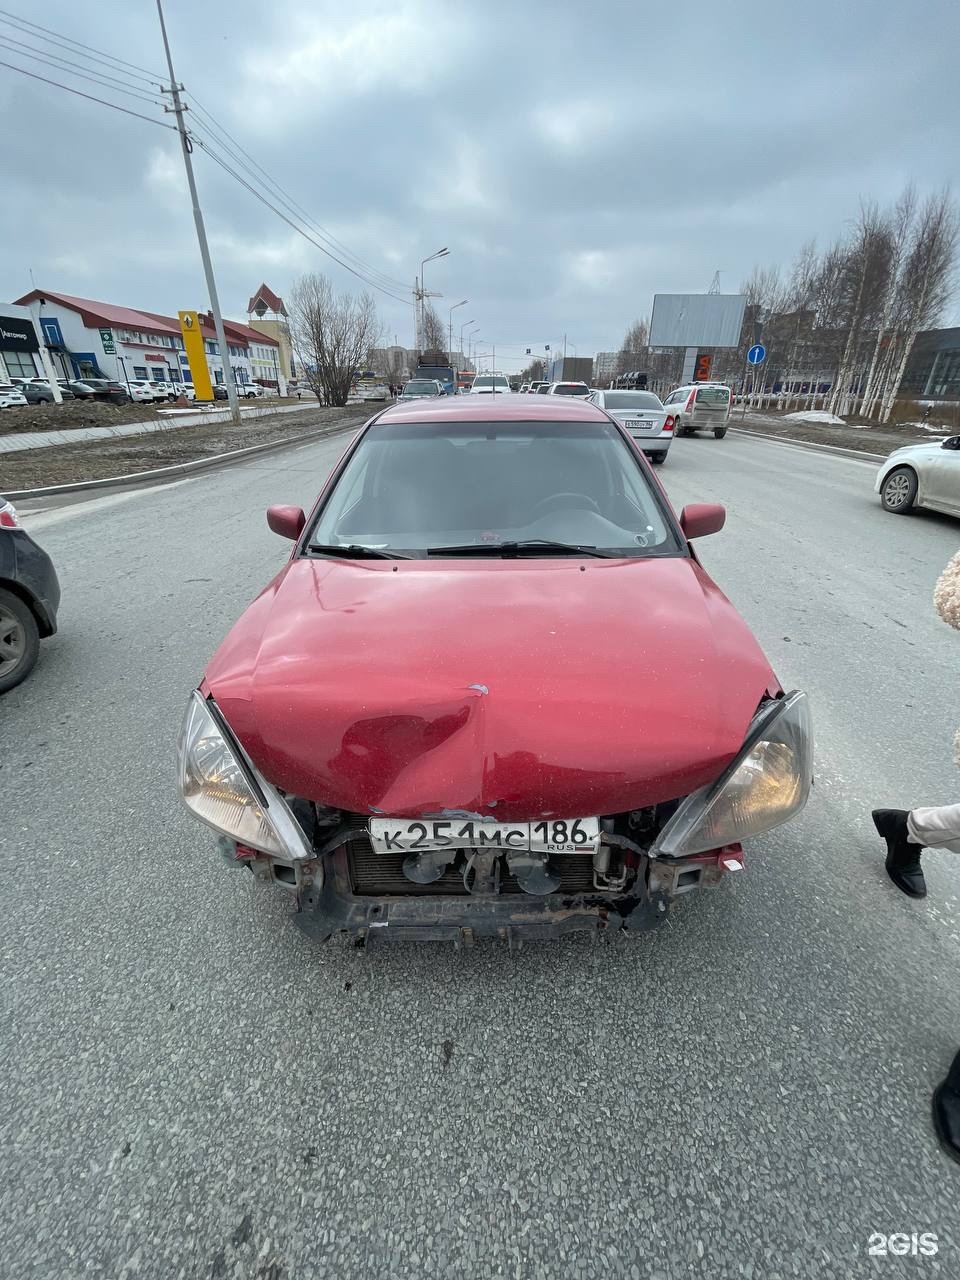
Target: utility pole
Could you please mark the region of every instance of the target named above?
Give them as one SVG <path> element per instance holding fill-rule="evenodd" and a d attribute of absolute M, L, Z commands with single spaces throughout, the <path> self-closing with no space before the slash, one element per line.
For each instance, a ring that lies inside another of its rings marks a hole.
<path fill-rule="evenodd" d="M 161 0 L 157 0 L 157 8 L 170 79 L 170 88 L 161 91 L 172 96 L 173 108 L 165 107 L 165 111 L 175 113 L 177 120 L 177 128 L 180 139 L 200 251 L 217 338 L 224 369 L 224 383 L 227 393 L 231 417 L 235 423 L 241 422 L 235 381 L 225 376 L 230 368 L 229 353 L 210 255 L 191 160 L 192 147 L 184 120 L 184 108 L 180 96 L 181 87 L 176 81 L 171 52 L 166 30 Z"/>

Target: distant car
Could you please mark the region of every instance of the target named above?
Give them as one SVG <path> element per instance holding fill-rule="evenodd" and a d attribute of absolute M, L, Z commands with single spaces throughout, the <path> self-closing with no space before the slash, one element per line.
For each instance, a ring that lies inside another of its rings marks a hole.
<path fill-rule="evenodd" d="M 442 396 L 446 394 L 440 382 L 433 379 L 411 379 L 405 384 L 399 400 L 408 401 L 422 399 L 428 399 Z"/>
<path fill-rule="evenodd" d="M 147 385 L 152 389 L 155 401 L 171 401 L 177 398 L 177 393 L 174 384 L 171 382 L 155 380 L 150 380 Z"/>
<path fill-rule="evenodd" d="M 661 463 L 665 461 L 674 432 L 675 420 L 656 395 L 650 392 L 638 391 L 604 390 L 597 389 L 591 392 L 587 400 L 605 410 L 620 422 L 648 456 L 655 462 Z"/>
<path fill-rule="evenodd" d="M 879 470 L 875 486 L 885 510 L 894 514 L 906 514 L 919 506 L 960 517 L 960 435 L 955 435 L 938 442 L 925 442 L 904 447 L 893 452 Z"/>
<path fill-rule="evenodd" d="M 528 385 L 528 394 L 535 394 L 539 392 L 541 388 L 549 388 L 549 381 L 543 380 L 533 380 Z"/>
<path fill-rule="evenodd" d="M 26 405 L 28 402 L 20 387 L 11 383 L 2 383 L 0 386 L 0 408 L 8 408 Z"/>
<path fill-rule="evenodd" d="M 77 399 L 91 399 L 95 398 L 93 390 L 83 381 L 76 379 L 58 379 L 58 384 L 63 392 L 64 389 L 69 389 Z"/>
<path fill-rule="evenodd" d="M 539 395 L 544 395 L 549 394 L 552 383 L 547 382 L 543 382 L 535 386 L 535 393 Z"/>
<path fill-rule="evenodd" d="M 711 430 L 717 439 L 722 439 L 727 432 L 732 396 L 731 389 L 723 383 L 707 383 L 689 384 L 675 389 L 663 402 L 668 411 L 674 414 L 676 435 L 693 435 L 701 428 Z"/>
<path fill-rule="evenodd" d="M 147 380 L 130 380 L 127 385 L 129 389 L 129 394 L 132 401 L 139 403 L 154 403 L 157 398 L 153 386 Z"/>
<path fill-rule="evenodd" d="M 37 661 L 40 638 L 51 636 L 56 632 L 60 590 L 57 574 L 49 557 L 23 529 L 15 508 L 0 494 L 0 693 L 6 692 L 25 679 Z"/>
<path fill-rule="evenodd" d="M 525 382 L 520 385 L 519 390 L 519 394 L 525 394 L 529 392 L 531 383 Z"/>
<path fill-rule="evenodd" d="M 243 383 L 237 385 L 237 394 L 242 398 L 259 398 L 264 396 L 265 392 L 263 387 L 256 383 Z M 385 394 L 382 398 L 386 398 Z"/>
<path fill-rule="evenodd" d="M 221 384 L 215 384 L 213 388 L 214 400 L 226 400 L 229 398 L 226 386 Z"/>
<path fill-rule="evenodd" d="M 46 404 L 54 402 L 54 393 L 50 383 L 39 379 L 23 382 L 20 389 L 29 404 Z M 61 395 L 63 400 L 71 400 L 75 398 L 74 392 L 67 387 L 60 387 Z"/>
<path fill-rule="evenodd" d="M 470 394 L 492 394 L 496 395 L 503 394 L 509 394 L 511 390 L 508 379 L 502 374 L 480 374 L 475 377 L 472 385 Z"/>
<path fill-rule="evenodd" d="M 84 378 L 82 383 L 94 396 L 98 400 L 116 404 L 125 404 L 130 402 L 131 398 L 125 386 L 119 382 L 111 379 L 91 378 Z"/>
<path fill-rule="evenodd" d="M 590 393 L 590 388 L 586 383 L 575 381 L 560 381 L 549 384 L 548 393 L 552 395 L 575 396 L 589 397 Z"/>

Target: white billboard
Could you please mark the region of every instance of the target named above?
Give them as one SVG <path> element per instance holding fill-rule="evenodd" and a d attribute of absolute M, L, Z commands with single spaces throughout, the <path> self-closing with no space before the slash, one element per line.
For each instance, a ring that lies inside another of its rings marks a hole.
<path fill-rule="evenodd" d="M 650 345 L 660 347 L 735 347 L 739 344 L 745 304 L 745 296 L 733 294 L 655 294 L 654 299 L 649 338 Z"/>

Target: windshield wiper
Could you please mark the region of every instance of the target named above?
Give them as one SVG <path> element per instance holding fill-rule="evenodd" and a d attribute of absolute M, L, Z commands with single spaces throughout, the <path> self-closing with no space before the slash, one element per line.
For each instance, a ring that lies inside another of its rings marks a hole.
<path fill-rule="evenodd" d="M 494 543 L 478 543 L 427 548 L 427 556 L 460 555 L 513 557 L 528 554 L 544 554 L 557 553 L 567 555 L 579 555 L 604 558 L 621 558 L 618 553 L 605 551 L 593 545 L 568 543 L 542 539 L 517 540 Z"/>
<path fill-rule="evenodd" d="M 308 551 L 323 555 L 331 555 L 346 558 L 406 559 L 413 558 L 408 555 L 394 551 L 360 544 L 329 545 L 312 543 L 308 545 Z"/>

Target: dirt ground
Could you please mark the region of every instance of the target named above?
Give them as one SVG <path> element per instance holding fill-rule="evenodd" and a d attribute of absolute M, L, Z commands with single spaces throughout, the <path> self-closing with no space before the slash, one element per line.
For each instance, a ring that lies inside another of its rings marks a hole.
<path fill-rule="evenodd" d="M 87 427 L 113 426 L 142 421 L 153 422 L 163 417 L 156 412 L 158 407 L 172 407 L 165 402 L 161 405 L 134 403 L 123 405 L 113 405 L 98 401 L 86 401 L 78 399 L 61 404 L 15 406 L 0 412 L 0 434 L 56 430 L 65 431 Z M 241 400 L 241 406 L 248 407 L 280 406 L 297 403 L 297 398 Z M 190 407 L 190 403 L 184 400 L 183 407 Z"/>
<path fill-rule="evenodd" d="M 167 429 L 143 435 L 82 442 L 0 454 L 0 492 L 13 492 L 52 485 L 124 475 L 197 459 L 249 446 L 287 439 L 295 439 L 323 428 L 358 427 L 373 411 L 368 405 L 341 408 L 322 408 L 247 420 L 239 425 L 222 422 L 211 424 Z"/>
<path fill-rule="evenodd" d="M 760 412 L 748 410 L 744 418 L 739 407 L 735 406 L 730 418 L 730 428 L 742 427 L 747 430 L 769 435 L 836 446 L 885 456 L 896 449 L 913 443 L 933 442 L 955 433 L 951 425 L 940 425 L 931 421 L 929 430 L 912 423 L 878 425 L 849 422 L 844 425 L 789 420 L 785 415 L 769 411 Z"/>

